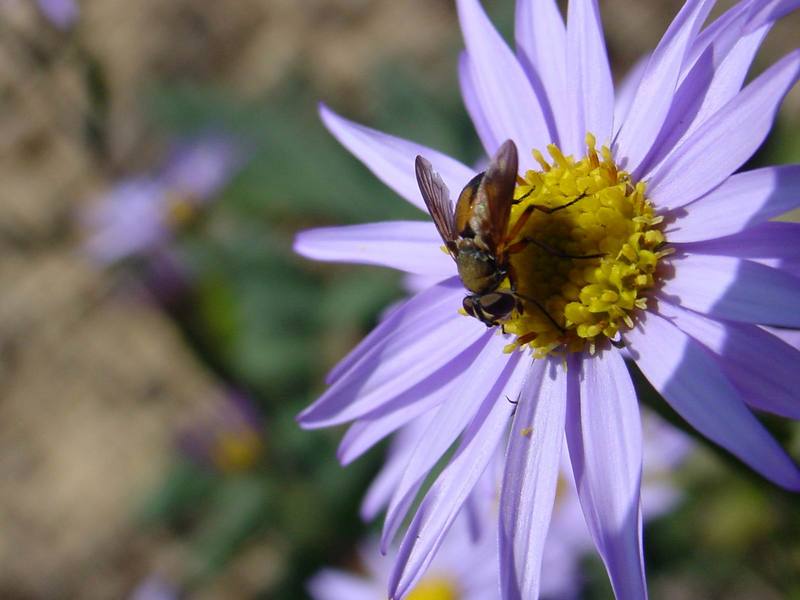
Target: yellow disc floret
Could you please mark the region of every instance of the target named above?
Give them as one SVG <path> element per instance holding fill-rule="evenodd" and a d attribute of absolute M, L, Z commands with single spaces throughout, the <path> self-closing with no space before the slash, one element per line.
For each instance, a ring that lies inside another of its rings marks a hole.
<path fill-rule="evenodd" d="M 458 600 L 459 594 L 456 587 L 449 579 L 440 577 L 427 577 L 420 582 L 411 592 L 406 598 L 406 600 Z"/>
<path fill-rule="evenodd" d="M 607 146 L 598 153 L 594 136 L 587 134 L 587 155 L 578 161 L 566 156 L 554 145 L 547 147 L 553 161 L 549 162 L 537 150 L 533 153 L 542 170 L 528 170 L 518 181 L 508 230 L 526 213 L 530 216 L 518 237 L 510 242 L 516 247 L 511 257 L 512 277 L 522 308 L 503 324 L 504 331 L 518 336 L 510 348 L 529 346 L 537 357 L 556 352 L 593 351 L 602 340 L 617 338 L 622 330 L 633 327 L 636 311 L 646 308 L 646 292 L 654 287 L 657 262 L 670 251 L 664 248 L 665 238 L 659 227 L 661 221 L 646 198 L 644 182 L 632 182 L 629 174 L 617 167 Z"/>

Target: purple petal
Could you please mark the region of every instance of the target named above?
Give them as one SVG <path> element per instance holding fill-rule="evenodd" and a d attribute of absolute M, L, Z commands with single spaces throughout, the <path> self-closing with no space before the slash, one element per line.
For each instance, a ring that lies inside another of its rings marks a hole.
<path fill-rule="evenodd" d="M 539 101 L 525 73 L 516 58 L 491 23 L 477 0 L 457 0 L 457 9 L 470 62 L 476 95 L 486 119 L 492 128 L 494 140 L 514 139 L 520 149 L 520 170 L 524 170 L 533 163 L 530 150 L 543 147 L 553 139 Z M 497 148 L 485 148 L 491 156 Z"/>
<path fill-rule="evenodd" d="M 645 55 L 639 59 L 623 78 L 616 91 L 614 115 L 614 136 L 618 134 L 619 128 L 623 125 L 649 61 L 649 55 Z"/>
<path fill-rule="evenodd" d="M 690 424 L 702 434 L 729 451 L 764 476 L 777 484 L 792 490 L 800 490 L 800 473 L 781 447 L 747 408 L 734 387 L 721 372 L 712 356 L 697 342 L 663 318 L 649 312 L 640 327 L 626 333 L 626 337 L 632 354 L 644 374 L 672 407 Z"/>
<path fill-rule="evenodd" d="M 406 274 L 402 280 L 402 287 L 409 293 L 414 294 L 418 292 L 441 283 L 445 280 L 438 276 L 431 276 L 411 274 Z"/>
<path fill-rule="evenodd" d="M 605 351 L 596 356 L 572 361 L 568 395 L 567 418 L 567 442 L 583 513 L 595 544 L 603 559 L 617 598 L 631 599 L 647 597 L 642 550 L 642 531 L 640 495 L 642 460 L 641 424 L 637 397 L 622 356 L 614 349 Z"/>
<path fill-rule="evenodd" d="M 791 346 L 800 351 L 800 330 L 796 329 L 788 329 L 769 327 L 762 327 L 762 328 Z"/>
<path fill-rule="evenodd" d="M 726 236 L 736 233 L 750 226 L 780 215 L 800 206 L 800 165 L 783 165 L 752 170 L 733 175 L 712 191 L 684 208 L 675 212 L 680 218 L 666 231 L 669 242 L 691 242 Z"/>
<path fill-rule="evenodd" d="M 719 358 L 718 363 L 722 371 L 738 389 L 744 401 L 754 408 L 795 419 L 800 419 L 800 399 L 797 395 L 798 374 L 800 370 L 800 353 L 773 335 L 756 326 L 737 323 L 725 323 L 708 318 L 662 301 L 657 312 L 714 353 Z"/>
<path fill-rule="evenodd" d="M 74 25 L 79 15 L 79 10 L 75 0 L 36 0 L 42 14 L 56 27 L 63 30 L 68 29 Z"/>
<path fill-rule="evenodd" d="M 792 12 L 800 7 L 800 0 L 773 0 L 766 3 L 760 11 L 753 15 L 752 22 L 750 26 L 750 30 L 760 27 L 763 23 L 768 22 L 775 21 Z"/>
<path fill-rule="evenodd" d="M 381 352 L 368 356 L 353 368 L 352 372 L 338 380 L 314 403 L 299 415 L 298 420 L 303 428 L 318 428 L 341 424 L 356 419 L 371 415 L 389 404 L 405 403 L 414 398 L 420 401 L 437 390 L 451 378 L 459 374 L 465 367 L 463 359 L 474 351 L 472 344 L 485 345 L 490 334 L 473 325 L 464 325 L 465 317 L 458 315 L 454 319 L 427 332 L 425 336 L 411 343 L 405 344 L 399 343 L 395 337 L 385 347 L 388 357 Z"/>
<path fill-rule="evenodd" d="M 543 552 L 553 506 L 560 469 L 560 459 L 564 433 L 566 402 L 566 373 L 559 361 L 536 360 L 528 384 L 520 396 L 510 436 L 500 502 L 500 553 L 502 597 L 507 599 L 538 598 L 539 592 Z"/>
<path fill-rule="evenodd" d="M 627 162 L 623 166 L 637 178 L 639 174 L 638 167 L 651 149 L 669 111 L 687 50 L 714 4 L 714 0 L 687 0 L 669 27 L 651 56 L 626 118 L 615 140 L 618 156 Z"/>
<path fill-rule="evenodd" d="M 416 156 L 421 155 L 428 159 L 451 190 L 459 190 L 476 174 L 473 170 L 454 159 L 435 150 L 369 128 L 352 122 L 338 115 L 321 103 L 319 110 L 322 121 L 333 135 L 354 155 L 358 158 L 384 183 L 412 204 L 427 212 L 417 184 L 414 165 Z"/>
<path fill-rule="evenodd" d="M 402 523 L 408 510 L 416 497 L 420 484 L 473 418 L 486 400 L 500 401 L 498 394 L 511 376 L 522 353 L 506 354 L 502 350 L 509 341 L 502 336 L 493 336 L 471 368 L 452 398 L 441 405 L 408 459 L 407 466 L 390 502 L 381 540 L 382 550 L 386 550 Z"/>
<path fill-rule="evenodd" d="M 317 260 L 371 264 L 393 268 L 415 274 L 439 276 L 443 279 L 456 274 L 455 264 L 450 256 L 441 250 L 442 240 L 431 222 L 396 221 L 359 225 L 312 229 L 300 232 L 295 239 L 294 251 L 306 257 Z"/>
<path fill-rule="evenodd" d="M 166 217 L 166 203 L 168 190 L 159 182 L 148 177 L 139 177 L 126 180 L 117 185 L 103 198 L 82 215 L 83 224 L 87 231 L 88 238 L 85 244 L 86 250 L 92 259 L 106 264 L 156 250 L 170 239 L 171 234 Z"/>
<path fill-rule="evenodd" d="M 591 548 L 576 547 L 558 537 L 555 522 L 553 522 L 546 543 L 546 550 L 544 554 L 542 566 L 542 578 L 540 584 L 540 595 L 547 599 L 570 600 L 578 600 L 581 596 L 580 592 L 584 582 L 584 576 L 580 562 L 581 557 L 588 552 Z M 574 519 L 569 525 L 576 525 L 582 528 L 581 534 L 588 539 L 588 534 L 579 507 L 576 507 L 578 511 L 570 514 Z"/>
<path fill-rule="evenodd" d="M 727 104 L 710 118 L 674 150 L 672 154 L 645 177 L 650 180 L 648 195 L 660 209 L 670 209 L 684 205 L 701 196 L 721 183 L 747 160 L 760 145 L 768 133 L 783 98 L 800 75 L 800 51 L 795 51 L 786 56 L 751 83 Z"/>
<path fill-rule="evenodd" d="M 360 516 L 363 521 L 369 522 L 376 518 L 379 512 L 386 507 L 405 467 L 405 460 L 400 457 L 396 457 L 386 461 L 380 471 L 374 478 L 371 483 L 366 492 L 359 511 Z"/>
<path fill-rule="evenodd" d="M 594 133 L 599 144 L 610 143 L 613 125 L 614 97 L 613 83 L 607 55 L 597 0 L 571 0 L 568 7 L 567 24 L 567 103 L 572 127 L 570 132 L 561 136 L 562 148 L 566 154 L 584 155 L 586 132 Z"/>
<path fill-rule="evenodd" d="M 665 281 L 662 290 L 663 294 L 670 302 L 713 317 L 737 321 L 791 327 L 800 327 L 800 280 L 779 270 L 770 268 L 752 261 L 723 256 L 699 255 L 687 254 L 673 260 L 674 277 Z"/>
<path fill-rule="evenodd" d="M 401 396 L 424 390 L 428 393 L 442 385 L 452 376 L 463 370 L 462 355 L 470 353 L 470 346 L 475 343 L 483 345 L 491 335 L 479 321 L 457 314 L 454 305 L 452 314 L 419 314 L 419 310 L 405 312 L 405 317 L 427 320 L 428 326 L 420 329 L 400 325 L 394 333 L 368 351 L 314 403 L 299 415 L 298 420 L 304 428 L 316 428 L 339 424 L 368 415 Z M 413 307 L 418 309 L 420 302 Z"/>
<path fill-rule="evenodd" d="M 648 409 L 643 409 L 642 413 L 643 455 L 643 482 L 642 493 L 644 497 L 647 487 L 653 483 L 653 479 L 666 475 L 686 459 L 694 447 L 694 443 L 688 435 L 664 420 L 655 413 Z M 646 519 L 647 515 L 647 508 L 643 506 Z"/>
<path fill-rule="evenodd" d="M 341 441 L 337 455 L 343 466 L 351 463 L 374 445 L 413 419 L 430 412 L 445 400 L 452 397 L 453 392 L 462 384 L 470 366 L 481 352 L 483 345 L 474 343 L 469 349 L 458 356 L 460 363 L 459 369 L 451 369 L 434 375 L 371 412 L 368 417 L 363 418 L 352 424 Z"/>
<path fill-rule="evenodd" d="M 493 398 L 487 398 L 479 412 L 467 428 L 458 447 L 449 464 L 439 476 L 424 498 L 403 539 L 389 585 L 391 598 L 400 598 L 415 584 L 424 572 L 462 506 L 496 452 L 500 440 L 505 436 L 513 407 L 504 397 L 514 398 L 518 396 L 523 380 L 530 369 L 530 364 L 523 360 L 519 363 L 504 389 Z"/>
<path fill-rule="evenodd" d="M 344 572 L 332 569 L 324 569 L 312 577 L 308 584 L 308 592 L 313 600 L 373 600 L 380 597 L 380 588 L 366 579 Z"/>
<path fill-rule="evenodd" d="M 407 335 L 409 339 L 415 339 L 423 334 L 435 322 L 450 318 L 461 302 L 464 292 L 463 286 L 456 276 L 440 283 L 423 289 L 412 298 L 402 303 L 393 310 L 389 311 L 383 320 L 343 359 L 330 371 L 326 378 L 326 384 L 331 385 L 368 354 L 377 352 L 388 343 L 390 335 Z"/>
<path fill-rule="evenodd" d="M 724 57 L 742 38 L 753 32 L 766 26 L 770 26 L 785 14 L 778 5 L 794 3 L 799 4 L 796 0 L 761 0 L 749 1 L 745 0 L 737 3 L 714 21 L 697 36 L 688 54 L 684 66 L 684 76 L 691 70 L 695 62 L 713 45 L 715 57 Z"/>
<path fill-rule="evenodd" d="M 666 513 L 673 509 L 679 501 L 681 497 L 681 492 L 671 482 L 654 481 L 650 482 L 644 482 L 642 490 L 642 509 L 644 521 L 648 521 Z"/>
<path fill-rule="evenodd" d="M 433 414 L 425 414 L 401 429 L 394 437 L 389 448 L 386 460 L 383 466 L 368 488 L 361 506 L 360 514 L 363 520 L 370 521 L 387 505 L 404 472 L 408 459 L 408 454 L 416 445 L 420 437 L 426 431 Z"/>
<path fill-rule="evenodd" d="M 516 5 L 515 30 L 515 39 L 519 58 L 535 88 L 541 85 L 542 92 L 538 94 L 540 98 L 547 98 L 547 111 L 554 120 L 555 126 L 551 126 L 551 130 L 559 134 L 570 131 L 569 112 L 565 110 L 567 100 L 566 91 L 566 30 L 559 8 L 554 0 L 519 0 Z M 559 140 L 557 135 L 553 141 L 558 144 Z"/>
<path fill-rule="evenodd" d="M 726 45 L 729 36 L 722 36 L 704 52 L 681 82 L 673 100 L 670 111 L 647 159 L 640 167 L 640 171 L 648 170 L 661 162 L 711 116 L 723 107 L 740 91 L 751 64 L 770 26 L 768 25 L 761 29 L 736 40 L 732 48 Z M 742 28 L 745 22 L 743 15 L 733 27 Z"/>
<path fill-rule="evenodd" d="M 800 278 L 800 258 L 793 257 L 789 259 L 771 258 L 752 258 L 753 261 L 767 267 L 779 270 L 796 278 Z M 789 251 L 798 249 L 793 247 L 786 249 Z"/>
<path fill-rule="evenodd" d="M 465 107 L 472 121 L 479 138 L 484 148 L 490 156 L 499 148 L 501 141 L 496 139 L 492 125 L 484 112 L 477 90 L 473 73 L 474 69 L 466 50 L 459 55 L 458 74 L 462 97 Z"/>
<path fill-rule="evenodd" d="M 690 126 L 682 139 L 686 138 L 711 116 L 723 107 L 739 93 L 745 81 L 748 72 L 759 49 L 771 26 L 767 25 L 740 38 L 727 54 L 715 46 L 714 61 L 716 67 L 711 84 L 702 96 L 702 101 Z"/>
<path fill-rule="evenodd" d="M 719 238 L 694 242 L 673 244 L 679 252 L 686 252 L 694 254 L 705 254 L 729 256 L 740 258 L 772 258 L 795 262 L 800 260 L 800 223 L 768 221 L 746 229 L 738 233 Z M 673 243 L 671 234 L 669 243 Z"/>
<path fill-rule="evenodd" d="M 189 194 L 195 201 L 206 201 L 223 187 L 237 170 L 244 164 L 246 157 L 245 149 L 231 136 L 221 133 L 209 133 L 199 137 L 182 141 L 172 148 L 170 157 L 159 176 L 165 185 L 182 193 Z"/>
<path fill-rule="evenodd" d="M 717 18 L 700 32 L 693 41 L 685 58 L 682 76 L 683 79 L 694 66 L 696 62 L 710 47 L 714 46 L 727 52 L 739 38 L 742 34 L 742 29 L 751 11 L 751 3 L 746 1 L 737 3 Z"/>

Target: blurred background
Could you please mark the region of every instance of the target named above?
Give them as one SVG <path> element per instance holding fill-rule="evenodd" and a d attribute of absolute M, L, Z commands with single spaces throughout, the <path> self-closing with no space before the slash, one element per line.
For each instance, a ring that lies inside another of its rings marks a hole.
<path fill-rule="evenodd" d="M 382 269 L 314 264 L 291 254 L 293 233 L 308 226 L 423 217 L 384 187 L 324 131 L 315 112 L 320 99 L 359 122 L 439 148 L 468 163 L 478 159 L 481 151 L 459 97 L 455 66 L 462 43 L 451 0 L 239 0 L 225 3 L 196 0 L 0 0 L 0 599 L 113 598 L 303 598 L 305 581 L 322 566 L 356 567 L 356 545 L 372 527 L 358 520 L 358 504 L 383 455 L 378 449 L 343 470 L 334 457 L 341 430 L 301 432 L 293 417 L 324 388 L 323 374 L 369 330 L 384 307 L 403 295 L 399 277 Z M 695 451 L 673 478 L 683 497 L 674 510 L 648 525 L 646 545 L 652 594 L 655 598 L 800 598 L 800 514 L 796 500 L 700 440 Z M 601 4 L 616 76 L 656 43 L 680 3 L 667 0 L 607 0 Z M 775 131 L 752 164 L 800 162 L 800 89 L 786 101 Z M 776 26 L 757 62 L 757 72 L 797 45 L 797 15 Z M 608 598 L 610 593 L 600 561 L 589 554 L 584 560 L 584 598 Z M 497 0 L 486 7 L 507 36 L 513 28 L 513 0 Z M 767 423 L 795 457 L 800 459 L 800 432 L 790 424 Z M 680 425 L 642 383 L 642 392 L 665 417 Z"/>

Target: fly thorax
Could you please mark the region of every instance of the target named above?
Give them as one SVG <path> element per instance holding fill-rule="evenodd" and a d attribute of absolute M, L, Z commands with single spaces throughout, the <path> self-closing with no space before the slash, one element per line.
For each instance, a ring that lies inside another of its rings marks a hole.
<path fill-rule="evenodd" d="M 634 326 L 638 311 L 646 309 L 649 293 L 658 284 L 658 260 L 671 253 L 660 227 L 663 218 L 655 215 L 652 204 L 647 200 L 645 182 L 634 182 L 628 173 L 617 167 L 607 146 L 596 151 L 594 135 L 588 134 L 586 155 L 579 160 L 566 156 L 553 144 L 547 148 L 552 158 L 550 163 L 537 151 L 532 152 L 541 169 L 526 171 L 517 186 L 509 224 L 509 231 L 527 210 L 530 216 L 520 234 L 512 243 L 527 240 L 523 250 L 511 254 L 510 260 L 523 310 L 504 323 L 505 332 L 518 336 L 508 349 L 530 346 L 535 356 L 569 352 L 595 351 L 597 346 L 618 338 L 621 333 Z"/>
<path fill-rule="evenodd" d="M 470 291 L 476 294 L 481 294 L 495 290 L 505 276 L 504 272 L 500 271 L 494 258 L 491 254 L 477 247 L 471 239 L 461 241 L 456 259 L 458 273 L 465 287 Z"/>

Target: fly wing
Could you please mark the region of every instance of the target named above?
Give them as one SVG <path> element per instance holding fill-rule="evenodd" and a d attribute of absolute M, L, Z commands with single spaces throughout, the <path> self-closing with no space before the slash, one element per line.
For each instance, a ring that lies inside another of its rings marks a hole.
<path fill-rule="evenodd" d="M 482 180 L 478 193 L 484 197 L 488 207 L 486 221 L 487 241 L 493 250 L 501 246 L 506 235 L 517 177 L 518 165 L 518 156 L 516 146 L 512 140 L 508 140 L 501 145 L 488 167 Z"/>
<path fill-rule="evenodd" d="M 453 208 L 448 189 L 439 174 L 434 171 L 430 162 L 418 155 L 415 164 L 417 181 L 424 201 L 438 231 L 448 249 L 452 250 L 458 235 L 455 229 Z"/>

